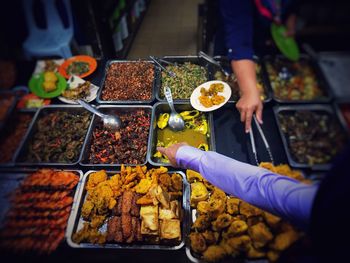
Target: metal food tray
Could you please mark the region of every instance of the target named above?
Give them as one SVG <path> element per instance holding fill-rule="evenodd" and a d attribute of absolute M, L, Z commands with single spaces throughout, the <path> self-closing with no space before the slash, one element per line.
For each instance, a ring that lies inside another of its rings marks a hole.
<path fill-rule="evenodd" d="M 29 142 L 37 130 L 37 122 L 41 116 L 46 115 L 49 113 L 57 111 L 82 112 L 86 111 L 84 108 L 78 105 L 50 105 L 39 108 L 36 112 L 23 140 L 22 141 L 14 158 L 15 162 L 15 165 L 24 166 L 73 166 L 78 164 L 80 160 L 82 155 L 82 150 L 75 162 L 69 163 L 57 163 L 51 162 L 47 163 L 43 162 L 33 163 L 22 161 L 23 156 L 26 152 L 28 147 Z M 84 141 L 81 147 L 81 151 L 84 145 L 87 138 L 88 128 L 86 132 Z M 93 116 L 92 114 L 89 127 L 91 126 Z"/>
<path fill-rule="evenodd" d="M 161 58 L 171 63 L 184 64 L 185 62 L 189 62 L 193 64 L 196 64 L 205 68 L 207 72 L 207 81 L 211 80 L 210 79 L 210 75 L 207 61 L 202 58 L 198 56 L 165 56 Z M 158 87 L 156 91 L 156 98 L 158 101 L 165 102 L 167 98 L 161 98 L 160 95 L 160 89 L 162 89 L 162 75 L 160 71 L 159 78 L 159 83 Z M 181 102 L 189 102 L 190 98 L 186 99 L 173 99 L 174 101 Z M 161 65 L 166 66 L 166 64 L 160 61 L 159 62 Z"/>
<path fill-rule="evenodd" d="M 190 211 L 189 194 L 190 188 L 185 175 L 182 171 L 168 171 L 169 174 L 177 173 L 182 176 L 183 184 L 182 210 L 181 214 L 182 218 L 181 225 L 181 234 L 182 236 L 180 244 L 171 246 L 163 244 L 142 244 L 138 243 L 134 244 L 120 243 L 107 243 L 103 245 L 94 244 L 88 243 L 83 243 L 77 244 L 72 240 L 72 236 L 76 231 L 80 227 L 82 227 L 84 221 L 80 215 L 81 214 L 81 210 L 87 196 L 87 192 L 85 186 L 88 180 L 89 175 L 98 171 L 90 170 L 84 174 L 81 185 L 79 189 L 78 198 L 73 204 L 72 211 L 70 216 L 68 225 L 66 231 L 66 237 L 68 245 L 73 248 L 91 248 L 124 249 L 163 250 L 177 250 L 181 248 L 185 245 L 185 239 L 188 234 L 189 230 L 189 226 L 188 224 L 190 215 Z M 109 176 L 120 172 L 120 170 L 116 171 L 106 171 Z M 104 232 L 107 231 L 107 224 L 106 223 L 99 229 Z"/>
<path fill-rule="evenodd" d="M 26 132 L 21 139 L 19 143 L 15 152 L 14 152 L 10 162 L 4 163 L 0 163 L 0 167 L 11 167 L 15 166 L 15 159 L 18 154 L 20 147 L 24 140 L 26 136 Z M 32 116 L 32 120 L 31 120 L 27 130 L 27 132 L 30 128 L 34 119 L 34 118 L 36 111 L 30 110 L 32 111 L 28 110 L 22 111 L 24 110 L 18 110 L 16 114 L 31 114 Z M 2 137 L 2 130 L 0 130 L 0 134 Z"/>
<path fill-rule="evenodd" d="M 102 78 L 99 90 L 98 91 L 96 101 L 101 104 L 148 104 L 152 103 L 155 99 L 155 94 L 157 89 L 159 85 L 159 81 L 160 71 L 155 65 L 153 61 L 149 60 L 108 60 L 106 64 L 103 77 Z M 115 101 L 109 100 L 103 100 L 102 97 L 102 90 L 104 89 L 105 81 L 105 80 L 107 76 L 110 65 L 114 63 L 139 63 L 141 62 L 148 62 L 153 64 L 154 66 L 154 76 L 152 92 L 150 100 L 113 100 Z"/>
<path fill-rule="evenodd" d="M 312 105 L 301 105 L 279 106 L 274 106 L 274 114 L 275 118 L 282 141 L 284 146 L 288 161 L 291 166 L 295 168 L 310 168 L 313 170 L 328 171 L 331 167 L 331 163 L 319 164 L 311 165 L 304 163 L 300 163 L 295 160 L 289 148 L 290 148 L 285 134 L 282 130 L 282 128 L 278 117 L 279 113 L 284 112 L 293 112 L 306 110 L 311 111 L 325 112 L 337 119 L 340 126 L 343 130 L 349 140 L 349 132 L 345 123 L 345 121 L 340 114 L 340 113 L 333 109 L 330 105 L 318 104 L 314 104 Z"/>
<path fill-rule="evenodd" d="M 98 116 L 94 115 L 91 122 L 86 138 L 82 148 L 82 152 L 79 165 L 86 167 L 95 167 L 106 168 L 119 167 L 123 164 L 94 164 L 88 161 L 90 152 L 93 132 L 98 122 L 100 122 L 100 118 Z M 151 119 L 150 128 L 152 121 L 152 106 L 148 105 L 101 105 L 96 107 L 103 112 L 109 112 L 112 110 L 123 112 L 132 112 L 139 109 L 149 110 L 151 114 Z M 130 166 L 145 165 L 147 162 L 147 158 L 149 146 L 149 138 L 147 144 L 147 153 L 144 162 L 139 164 L 124 164 Z M 149 132 L 149 137 L 150 139 L 151 130 Z"/>
<path fill-rule="evenodd" d="M 260 76 L 262 81 L 263 87 L 266 97 L 266 99 L 262 101 L 265 103 L 271 102 L 272 98 L 272 94 L 265 70 L 261 61 L 257 56 L 254 56 L 254 62 L 259 65 L 260 65 L 261 69 Z M 231 73 L 232 73 L 232 69 L 230 65 L 230 63 L 227 57 L 221 56 L 215 56 L 214 59 L 219 62 L 220 62 L 223 67 Z M 210 78 L 211 80 L 215 80 L 214 73 L 220 70 L 214 65 L 209 65 Z M 237 102 L 236 100 L 232 99 L 232 95 L 228 102 Z"/>
<path fill-rule="evenodd" d="M 3 119 L 4 120 L 0 120 L 0 131 L 1 131 L 7 120 L 14 110 L 16 106 L 17 102 L 17 98 L 15 93 L 11 91 L 0 91 L 0 97 L 13 97 L 13 101 L 12 102 L 8 108 L 6 113 Z"/>
<path fill-rule="evenodd" d="M 0 230 L 4 222 L 3 221 L 4 217 L 11 206 L 8 199 L 9 195 L 14 192 L 14 191 L 20 184 L 23 179 L 30 174 L 34 172 L 38 171 L 38 169 L 25 169 L 21 170 L 15 171 L 0 172 Z M 71 210 L 78 197 L 78 191 L 80 187 L 83 175 L 83 173 L 81 170 L 71 169 L 53 169 L 56 171 L 69 171 L 77 173 L 79 177 L 79 181 L 75 188 L 74 193 L 73 201 Z M 71 217 L 71 214 L 66 225 L 68 225 Z M 71 212 L 72 214 L 72 209 Z"/>
<path fill-rule="evenodd" d="M 149 138 L 148 157 L 148 161 L 151 165 L 158 166 L 171 166 L 170 163 L 166 163 L 156 162 L 152 160 L 152 157 L 155 152 L 156 147 L 157 143 L 157 135 L 156 131 L 157 127 L 157 118 L 160 112 L 170 112 L 170 108 L 167 102 L 157 102 L 153 107 L 152 117 L 151 122 L 151 133 Z M 210 137 L 208 141 L 209 150 L 216 151 L 215 139 L 214 128 L 214 122 L 212 113 L 205 113 L 207 116 Z M 174 102 L 174 107 L 178 112 L 190 110 L 195 110 L 188 102 Z"/>
<path fill-rule="evenodd" d="M 313 61 L 309 56 L 305 54 L 300 54 L 300 60 L 306 60 L 309 65 L 313 70 L 320 89 L 324 92 L 324 97 L 321 97 L 310 100 L 286 100 L 277 98 L 275 95 L 267 68 L 266 64 L 269 62 L 273 65 L 276 58 L 291 63 L 290 61 L 281 55 L 277 55 L 273 57 L 271 56 L 265 56 L 262 64 L 264 68 L 264 72 L 266 72 L 266 79 L 270 89 L 272 93 L 272 98 L 277 102 L 283 104 L 299 104 L 322 103 L 328 103 L 333 99 L 333 95 L 325 78 L 316 62 Z"/>

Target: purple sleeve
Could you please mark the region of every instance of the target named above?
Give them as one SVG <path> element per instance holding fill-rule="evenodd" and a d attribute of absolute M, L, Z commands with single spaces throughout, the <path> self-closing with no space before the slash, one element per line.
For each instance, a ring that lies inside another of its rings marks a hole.
<path fill-rule="evenodd" d="M 279 175 L 265 169 L 240 162 L 215 152 L 205 152 L 190 146 L 183 146 L 178 149 L 176 156 L 177 163 L 183 168 L 190 169 L 200 172 L 204 178 L 227 193 L 234 195 L 249 203 L 283 218 L 307 230 L 309 222 L 313 201 L 318 188 L 317 184 L 308 185 L 288 177 Z"/>

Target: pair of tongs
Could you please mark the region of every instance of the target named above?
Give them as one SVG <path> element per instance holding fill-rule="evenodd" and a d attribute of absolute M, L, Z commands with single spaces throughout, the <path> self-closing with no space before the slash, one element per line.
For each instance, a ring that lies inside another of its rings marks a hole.
<path fill-rule="evenodd" d="M 259 132 L 269 156 L 271 163 L 274 164 L 274 160 L 272 155 L 271 150 L 266 138 L 262 129 L 256 118 L 255 113 L 253 116 L 254 122 Z M 253 154 L 256 162 L 257 166 L 259 166 L 259 162 L 258 160 L 256 148 L 254 136 L 252 129 L 252 126 L 250 130 L 249 129 L 249 134 L 252 147 Z"/>
<path fill-rule="evenodd" d="M 198 54 L 199 57 L 201 57 L 210 63 L 220 68 L 220 70 L 224 73 L 226 77 L 229 77 L 230 75 L 230 73 L 222 67 L 222 65 L 217 61 L 213 58 L 202 51 L 199 51 Z"/>
<path fill-rule="evenodd" d="M 150 59 L 157 65 L 165 72 L 171 77 L 175 78 L 176 76 L 176 74 L 172 71 L 167 70 L 166 68 L 159 63 L 158 59 L 157 59 L 153 56 L 149 56 Z"/>

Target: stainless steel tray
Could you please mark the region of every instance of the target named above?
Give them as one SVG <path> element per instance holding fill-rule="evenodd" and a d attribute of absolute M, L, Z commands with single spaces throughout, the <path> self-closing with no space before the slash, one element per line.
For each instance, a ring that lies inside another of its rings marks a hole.
<path fill-rule="evenodd" d="M 331 163 L 319 164 L 311 165 L 304 163 L 300 163 L 296 161 L 290 151 L 290 147 L 285 134 L 282 130 L 282 128 L 278 117 L 279 113 L 284 112 L 290 112 L 301 111 L 305 110 L 312 111 L 324 112 L 329 114 L 338 120 L 339 123 L 344 132 L 345 136 L 346 134 L 349 141 L 349 133 L 345 121 L 340 114 L 333 109 L 330 105 L 320 104 L 314 104 L 312 105 L 301 105 L 279 106 L 274 106 L 274 114 L 275 118 L 278 128 L 287 156 L 290 166 L 297 168 L 311 168 L 312 170 L 316 170 L 325 171 L 331 169 Z"/>
<path fill-rule="evenodd" d="M 24 169 L 22 170 L 10 171 L 4 172 L 0 172 L 0 226 L 0 230 L 4 222 L 3 221 L 5 217 L 6 213 L 10 207 L 10 203 L 8 199 L 13 192 L 20 184 L 23 179 L 30 174 L 38 170 L 39 169 Z M 56 171 L 69 171 L 76 172 L 79 177 L 79 183 L 75 186 L 72 208 L 78 197 L 78 194 L 82 179 L 84 173 L 80 170 L 72 169 L 53 169 Z M 68 220 L 69 221 L 71 216 L 70 216 Z"/>
<path fill-rule="evenodd" d="M 160 112 L 171 112 L 168 103 L 164 102 L 157 102 L 153 107 L 152 117 L 151 122 L 151 131 L 149 143 L 148 162 L 155 166 L 170 166 L 170 163 L 163 163 L 154 161 L 153 155 L 156 151 L 157 139 L 157 132 L 156 134 L 157 126 L 157 117 Z M 208 121 L 209 129 L 209 133 L 210 137 L 208 138 L 208 142 L 209 150 L 216 151 L 215 137 L 214 130 L 214 122 L 212 113 L 206 113 Z M 174 102 L 174 107 L 178 112 L 190 110 L 195 110 L 188 102 Z"/>
<path fill-rule="evenodd" d="M 86 167 L 98 167 L 105 168 L 120 167 L 122 164 L 93 164 L 89 162 L 89 155 L 91 147 L 92 139 L 93 132 L 97 124 L 100 120 L 98 116 L 94 115 L 90 126 L 84 143 L 82 148 L 82 152 L 80 161 L 80 165 Z M 101 105 L 97 107 L 103 112 L 109 112 L 113 111 L 126 113 L 136 111 L 134 110 L 140 109 L 149 110 L 150 114 L 152 111 L 152 106 L 148 105 Z M 123 164 L 130 166 L 145 165 L 147 162 L 148 149 L 144 162 L 139 164 Z M 147 149 L 149 148 L 149 138 L 147 144 Z M 149 134 L 150 138 L 151 131 L 150 129 Z M 151 116 L 151 122 L 152 120 L 152 114 Z M 151 130 L 151 125 L 150 128 Z"/>
<path fill-rule="evenodd" d="M 24 166 L 73 166 L 78 164 L 80 160 L 82 155 L 82 150 L 78 157 L 74 162 L 70 163 L 52 163 L 54 162 L 46 163 L 44 162 L 32 163 L 24 161 L 23 158 L 28 148 L 28 144 L 31 139 L 37 130 L 37 122 L 41 116 L 44 116 L 52 112 L 59 111 L 78 112 L 80 113 L 86 111 L 84 108 L 78 105 L 49 105 L 43 107 L 36 111 L 36 113 L 32 121 L 30 126 L 27 131 L 23 141 L 22 141 L 14 158 L 15 162 L 15 165 Z M 89 127 L 86 132 L 84 141 L 81 147 L 82 148 L 87 138 L 87 134 Z M 92 123 L 90 119 L 90 127 Z M 91 119 L 93 116 L 91 114 Z"/>
<path fill-rule="evenodd" d="M 19 149 L 25 138 L 26 132 L 18 143 L 16 151 L 14 152 L 10 162 L 4 163 L 0 163 L 0 167 L 11 167 L 15 166 L 15 159 L 18 154 Z M 32 124 L 31 124 L 34 120 L 35 113 L 36 113 L 35 111 L 31 111 L 27 110 L 25 111 L 19 110 L 14 114 L 27 114 L 32 115 L 32 120 L 31 120 L 27 130 L 28 131 Z M 3 136 L 3 132 L 5 132 L 5 128 L 4 130 L 0 130 L 0 134 L 1 138 Z M 11 120 L 7 121 L 10 122 L 10 121 Z"/>
<path fill-rule="evenodd" d="M 210 77 L 207 60 L 206 62 L 203 58 L 202 58 L 198 56 L 164 56 L 162 59 L 172 63 L 182 64 L 186 62 L 190 62 L 191 63 L 196 64 L 205 68 L 207 72 L 207 79 L 209 82 Z M 162 86 L 162 78 L 161 73 L 160 71 L 159 78 L 159 83 L 158 87 L 156 91 L 156 99 L 159 101 L 165 102 L 166 100 L 165 98 L 161 98 L 160 95 L 160 91 L 163 87 Z M 174 99 L 174 101 L 181 102 L 189 102 L 190 98 L 186 99 Z M 160 63 L 164 66 L 166 66 L 166 64 L 161 62 Z"/>
<path fill-rule="evenodd" d="M 317 98 L 310 100 L 287 100 L 281 99 L 276 97 L 272 86 L 269 73 L 268 73 L 266 64 L 269 62 L 272 64 L 274 63 L 274 59 L 278 59 L 286 61 L 288 63 L 292 63 L 281 55 L 277 55 L 273 57 L 271 56 L 265 56 L 263 60 L 264 63 L 262 64 L 266 73 L 267 82 L 272 93 L 272 98 L 277 102 L 283 104 L 299 104 L 322 103 L 328 103 L 333 99 L 333 95 L 325 78 L 316 62 L 313 61 L 309 56 L 305 54 L 300 54 L 300 60 L 305 60 L 310 66 L 314 71 L 316 79 L 319 84 L 319 88 L 324 92 L 325 96 L 323 97 Z"/>
<path fill-rule="evenodd" d="M 266 97 L 266 99 L 262 102 L 266 103 L 270 102 L 272 99 L 272 94 L 265 70 L 263 66 L 263 64 L 259 58 L 255 56 L 254 58 L 254 62 L 259 65 L 260 65 L 261 68 L 260 77 L 262 81 L 263 87 Z M 223 67 L 229 71 L 227 72 L 232 72 L 232 69 L 230 65 L 230 61 L 226 57 L 222 56 L 215 56 L 214 58 L 215 60 L 220 62 Z M 209 65 L 210 78 L 211 80 L 215 80 L 214 74 L 218 71 L 218 69 L 215 65 Z M 232 95 L 228 102 L 237 102 L 237 100 L 232 99 Z"/>
<path fill-rule="evenodd" d="M 159 250 L 177 250 L 181 248 L 185 245 L 185 239 L 188 233 L 189 229 L 188 223 L 190 215 L 189 190 L 190 192 L 189 185 L 187 182 L 185 174 L 181 171 L 168 171 L 169 174 L 177 173 L 181 175 L 183 179 L 183 187 L 182 210 L 182 220 L 181 224 L 182 238 L 180 244 L 172 246 L 167 245 L 141 244 L 127 244 L 107 243 L 103 245 L 93 244 L 89 243 L 85 243 L 77 244 L 72 240 L 72 236 L 80 226 L 81 227 L 84 221 L 81 217 L 80 214 L 81 209 L 86 198 L 86 193 L 85 186 L 88 180 L 90 174 L 97 171 L 92 170 L 85 173 L 83 177 L 81 185 L 79 189 L 78 198 L 73 204 L 72 211 L 70 216 L 68 225 L 66 231 L 66 237 L 68 245 L 74 248 L 90 248 L 125 249 L 136 249 Z M 120 170 L 116 171 L 107 171 L 107 175 L 112 175 L 120 172 Z M 100 228 L 100 231 L 105 232 L 106 230 L 106 224 Z"/>
<path fill-rule="evenodd" d="M 103 79 L 102 77 L 100 88 L 99 88 L 97 96 L 96 101 L 101 104 L 149 104 L 153 102 L 155 98 L 155 94 L 157 89 L 158 89 L 159 83 L 160 70 L 155 66 L 153 61 L 149 60 L 108 60 L 106 64 Z M 142 61 L 143 62 L 148 62 L 153 64 L 154 66 L 154 76 L 152 92 L 151 99 L 149 100 L 117 100 L 111 101 L 102 99 L 102 91 L 104 87 L 105 83 L 106 76 L 107 76 L 110 65 L 114 63 L 138 63 Z"/>

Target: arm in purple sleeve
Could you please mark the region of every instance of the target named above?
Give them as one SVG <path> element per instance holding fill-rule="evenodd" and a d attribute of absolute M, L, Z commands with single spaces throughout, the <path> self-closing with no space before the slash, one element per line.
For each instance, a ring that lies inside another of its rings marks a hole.
<path fill-rule="evenodd" d="M 205 152 L 190 146 L 181 146 L 176 153 L 176 158 L 177 164 L 184 168 L 192 169 L 201 173 L 204 178 L 227 193 L 234 195 L 249 203 L 283 218 L 295 224 L 304 229 L 308 228 L 313 201 L 316 193 L 318 189 L 318 185 L 307 185 L 291 178 L 275 174 L 268 170 L 240 162 L 215 152 Z"/>

